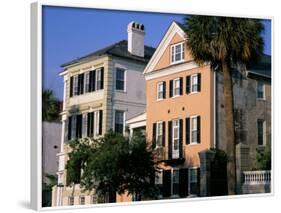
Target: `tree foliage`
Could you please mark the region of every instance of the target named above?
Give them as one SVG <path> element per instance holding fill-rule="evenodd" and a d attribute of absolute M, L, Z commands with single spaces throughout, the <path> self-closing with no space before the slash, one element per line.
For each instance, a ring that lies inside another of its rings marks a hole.
<path fill-rule="evenodd" d="M 42 117 L 43 121 L 56 121 L 59 119 L 60 107 L 60 102 L 54 95 L 53 91 L 51 90 L 44 90 L 42 93 Z"/>
<path fill-rule="evenodd" d="M 257 150 L 257 154 L 256 158 L 257 158 L 258 169 L 261 170 L 271 170 L 271 147 L 270 145 L 266 145 L 265 150 L 261 151 Z"/>
<path fill-rule="evenodd" d="M 153 177 L 155 171 L 153 157 L 152 153 L 147 146 L 145 137 L 139 134 L 133 136 L 131 140 L 118 133 L 115 133 L 110 130 L 101 138 L 95 141 L 88 139 L 77 140 L 70 143 L 70 146 L 72 150 L 69 154 L 69 160 L 66 165 L 67 173 L 68 185 L 72 183 L 79 183 L 84 190 L 92 191 L 94 188 L 98 194 L 101 195 L 111 194 L 116 192 L 120 194 L 127 192 L 130 194 L 135 194 L 152 197 L 156 195 L 157 191 L 154 185 L 154 181 Z"/>

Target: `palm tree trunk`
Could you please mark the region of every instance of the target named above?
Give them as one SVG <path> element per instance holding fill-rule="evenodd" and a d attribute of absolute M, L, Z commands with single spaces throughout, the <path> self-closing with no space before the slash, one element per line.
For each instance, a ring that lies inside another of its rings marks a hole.
<path fill-rule="evenodd" d="M 236 157 L 235 136 L 234 128 L 233 103 L 233 95 L 232 82 L 231 73 L 230 62 L 228 61 L 223 61 L 222 63 L 223 79 L 224 77 L 223 84 L 224 105 L 225 109 L 225 117 L 226 139 L 226 151 L 228 160 L 227 163 L 227 176 L 228 194 L 231 195 L 235 194 L 236 188 Z"/>

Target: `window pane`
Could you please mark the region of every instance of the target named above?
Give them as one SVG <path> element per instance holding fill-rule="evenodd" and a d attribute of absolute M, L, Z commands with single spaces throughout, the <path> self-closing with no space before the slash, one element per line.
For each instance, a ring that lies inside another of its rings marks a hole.
<path fill-rule="evenodd" d="M 257 97 L 260 98 L 264 98 L 264 86 L 263 82 L 258 81 L 257 84 Z"/>
<path fill-rule="evenodd" d="M 121 133 L 123 133 L 123 129 L 124 117 L 124 112 L 120 111 L 115 111 L 115 131 Z"/>
<path fill-rule="evenodd" d="M 260 119 L 258 119 L 258 145 L 263 145 L 264 143 L 264 121 Z"/>

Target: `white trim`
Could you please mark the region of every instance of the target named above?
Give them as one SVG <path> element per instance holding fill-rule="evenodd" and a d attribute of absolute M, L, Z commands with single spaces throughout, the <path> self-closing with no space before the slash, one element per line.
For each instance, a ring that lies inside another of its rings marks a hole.
<path fill-rule="evenodd" d="M 175 73 L 185 72 L 192 69 L 199 68 L 199 65 L 193 61 L 188 61 L 183 63 L 171 66 L 158 70 L 156 70 L 152 72 L 145 74 L 145 80 L 151 80 L 153 79 L 162 77 L 167 76 L 171 74 L 177 74 Z M 208 63 L 203 64 L 206 65 L 208 65 Z"/>
<path fill-rule="evenodd" d="M 172 22 L 168 30 L 162 39 L 155 52 L 150 60 L 143 73 L 146 74 L 152 71 L 155 67 L 157 63 L 160 59 L 166 49 L 169 45 L 172 39 L 177 32 L 185 41 L 186 34 L 178 25 L 176 22 Z"/>

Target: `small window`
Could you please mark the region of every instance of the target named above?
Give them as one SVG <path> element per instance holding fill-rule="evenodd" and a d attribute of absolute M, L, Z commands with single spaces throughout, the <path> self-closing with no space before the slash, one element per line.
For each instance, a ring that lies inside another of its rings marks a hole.
<path fill-rule="evenodd" d="M 163 122 L 161 121 L 162 122 L 157 122 L 157 126 L 156 129 L 157 127 L 156 134 L 156 145 L 157 147 L 161 147 L 162 146 L 163 130 Z"/>
<path fill-rule="evenodd" d="M 173 83 L 173 97 L 181 95 L 180 94 L 180 79 L 178 78 L 179 79 L 175 79 Z"/>
<path fill-rule="evenodd" d="M 164 97 L 164 82 L 159 82 L 157 85 L 157 100 L 162 100 Z"/>
<path fill-rule="evenodd" d="M 173 169 L 172 176 L 172 181 L 173 187 L 172 185 L 173 191 L 173 195 L 178 195 L 179 193 L 179 170 L 177 169 Z"/>
<path fill-rule="evenodd" d="M 74 197 L 72 196 L 71 197 L 70 196 L 68 200 L 69 204 L 70 205 L 74 205 Z"/>
<path fill-rule="evenodd" d="M 264 120 L 263 119 L 259 119 L 257 120 L 258 140 L 258 145 L 265 145 L 266 125 Z"/>
<path fill-rule="evenodd" d="M 197 92 L 198 90 L 198 74 L 194 75 L 192 75 L 191 78 L 191 92 Z"/>
<path fill-rule="evenodd" d="M 115 113 L 115 132 L 117 132 L 123 134 L 124 128 L 124 112 L 122 111 L 116 110 Z"/>
<path fill-rule="evenodd" d="M 190 169 L 189 170 L 189 190 L 190 190 L 189 194 L 198 194 L 198 182 L 197 184 L 198 178 L 198 169 L 196 168 L 192 168 Z"/>
<path fill-rule="evenodd" d="M 192 117 L 191 120 L 191 143 L 197 143 L 198 141 L 197 134 L 198 136 L 197 131 L 197 117 Z"/>
<path fill-rule="evenodd" d="M 257 98 L 260 99 L 265 99 L 264 90 L 264 83 L 260 81 L 257 81 Z"/>
<path fill-rule="evenodd" d="M 120 68 L 117 68 L 116 71 L 116 90 L 120 90 L 124 91 L 125 89 L 125 70 Z"/>
<path fill-rule="evenodd" d="M 179 43 L 181 44 L 176 44 L 171 46 L 171 63 L 174 64 L 172 63 L 177 63 L 183 61 L 184 59 L 184 43 Z"/>
<path fill-rule="evenodd" d="M 80 202 L 79 200 L 80 204 L 81 205 L 85 205 L 85 196 L 80 196 Z"/>
<path fill-rule="evenodd" d="M 92 195 L 91 200 L 92 204 L 97 204 L 97 196 L 96 195 Z"/>

